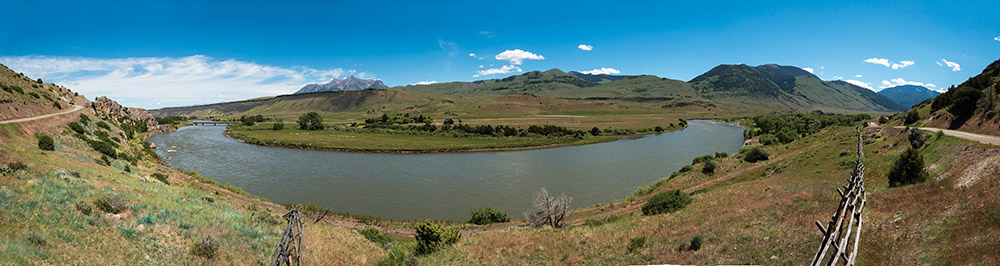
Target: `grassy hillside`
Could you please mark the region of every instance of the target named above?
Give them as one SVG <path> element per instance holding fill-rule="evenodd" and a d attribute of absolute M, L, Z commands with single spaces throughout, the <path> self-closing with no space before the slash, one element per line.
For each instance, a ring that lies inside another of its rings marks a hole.
<path fill-rule="evenodd" d="M 992 63 L 983 70 L 981 74 L 971 78 L 957 86 L 953 86 L 946 92 L 934 98 L 915 105 L 910 112 L 916 113 L 916 124 L 943 128 L 967 130 L 995 135 L 1000 135 L 1000 118 L 997 114 L 1000 110 L 1000 98 L 997 93 L 1000 89 L 1000 60 Z"/>
<path fill-rule="evenodd" d="M 45 83 L 40 79 L 33 80 L 0 64 L 0 120 L 4 120 L 29 117 L 71 110 L 74 104 L 83 104 L 87 102 L 85 98 L 63 87 L 50 83 Z"/>

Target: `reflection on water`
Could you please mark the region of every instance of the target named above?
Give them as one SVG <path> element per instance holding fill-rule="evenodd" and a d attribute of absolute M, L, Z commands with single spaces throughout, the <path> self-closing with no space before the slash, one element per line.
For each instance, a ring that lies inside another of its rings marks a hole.
<path fill-rule="evenodd" d="M 529 207 L 532 194 L 542 187 L 556 194 L 564 193 L 574 198 L 573 208 L 586 207 L 623 199 L 638 187 L 650 184 L 691 162 L 694 157 L 721 151 L 734 154 L 742 144 L 742 128 L 732 124 L 701 120 L 689 121 L 688 129 L 635 139 L 588 145 L 518 151 L 436 154 L 379 154 L 315 151 L 250 145 L 222 136 L 225 126 L 188 126 L 171 133 L 155 135 L 149 139 L 158 146 L 157 151 L 171 167 L 183 169 L 192 169 L 219 182 L 240 186 L 250 193 L 280 203 L 311 201 L 334 210 L 400 220 L 438 219 L 467 220 L 471 209 L 489 206 L 505 211 L 516 219 Z"/>

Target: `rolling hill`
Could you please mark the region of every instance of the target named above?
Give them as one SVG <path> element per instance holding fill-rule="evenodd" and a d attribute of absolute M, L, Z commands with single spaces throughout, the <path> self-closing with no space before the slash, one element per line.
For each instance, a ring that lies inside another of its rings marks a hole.
<path fill-rule="evenodd" d="M 957 86 L 953 86 L 946 92 L 939 95 L 932 100 L 922 102 L 912 108 L 910 112 L 915 112 L 919 119 L 919 125 L 966 130 L 996 135 L 1000 135 L 1000 119 L 997 115 L 1000 108 L 997 95 L 1000 88 L 1000 59 L 988 65 L 979 75 L 970 78 Z"/>
<path fill-rule="evenodd" d="M 85 97 L 71 91 L 65 87 L 50 83 L 46 83 L 39 79 L 33 80 L 21 73 L 15 72 L 0 63 L 0 120 L 14 119 L 54 113 L 71 110 L 74 105 L 89 107 L 89 103 Z"/>
<path fill-rule="evenodd" d="M 909 108 L 914 106 L 919 103 L 935 97 L 941 93 L 933 91 L 926 88 L 926 87 L 914 85 L 902 85 L 884 89 L 878 92 L 878 93 L 892 100 L 901 106 Z"/>
<path fill-rule="evenodd" d="M 566 73 L 559 69 L 552 69 L 547 71 L 534 71 L 501 79 L 484 80 L 472 82 L 456 82 L 437 84 L 408 86 L 399 88 L 411 91 L 444 94 L 462 97 L 477 97 L 529 93 L 560 98 L 576 99 L 597 98 L 673 97 L 697 98 L 691 86 L 682 81 L 662 78 L 647 75 L 639 76 L 592 75 L 576 72 Z"/>
<path fill-rule="evenodd" d="M 759 105 L 781 107 L 788 107 L 799 110 L 819 110 L 829 112 L 896 112 L 906 110 L 888 98 L 866 89 L 841 81 L 823 81 L 811 73 L 796 67 L 771 64 L 752 67 L 741 64 L 736 65 L 720 65 L 688 82 L 700 96 L 720 104 L 745 105 Z"/>

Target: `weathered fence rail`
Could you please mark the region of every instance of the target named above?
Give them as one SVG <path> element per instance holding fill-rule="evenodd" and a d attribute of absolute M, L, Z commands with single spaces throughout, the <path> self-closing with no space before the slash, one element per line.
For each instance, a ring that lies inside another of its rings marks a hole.
<path fill-rule="evenodd" d="M 289 212 L 282 216 L 287 222 L 287 226 L 283 231 L 280 240 L 271 256 L 270 265 L 274 266 L 285 265 L 301 265 L 302 250 L 302 241 L 304 230 L 304 225 L 302 222 L 302 215 L 298 208 L 294 208 Z"/>
<path fill-rule="evenodd" d="M 837 265 L 840 260 L 846 265 L 854 265 L 858 249 L 862 225 L 862 212 L 866 203 L 866 191 L 864 187 L 864 173 L 865 167 L 863 161 L 864 157 L 862 143 L 863 138 L 859 127 L 857 131 L 857 161 L 847 185 L 843 186 L 837 190 L 841 198 L 837 210 L 826 226 L 819 221 L 815 222 L 824 238 L 813 260 L 812 265 Z"/>

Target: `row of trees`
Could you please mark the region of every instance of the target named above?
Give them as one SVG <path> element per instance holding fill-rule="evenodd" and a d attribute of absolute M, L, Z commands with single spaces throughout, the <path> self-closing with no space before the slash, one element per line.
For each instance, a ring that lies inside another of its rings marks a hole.
<path fill-rule="evenodd" d="M 846 115 L 791 114 L 782 114 L 780 115 L 768 115 L 756 116 L 744 121 L 744 125 L 749 127 L 744 133 L 744 137 L 748 139 L 759 136 L 760 141 L 765 145 L 789 143 L 802 137 L 815 133 L 824 128 L 831 126 L 849 126 L 872 117 L 868 114 Z"/>

